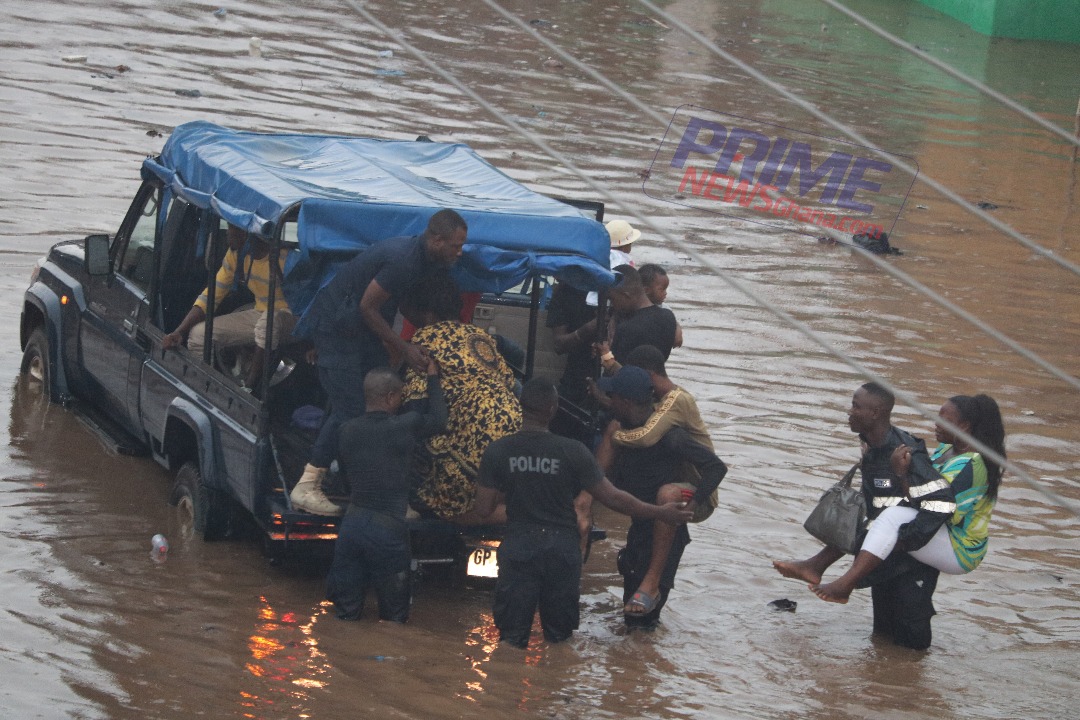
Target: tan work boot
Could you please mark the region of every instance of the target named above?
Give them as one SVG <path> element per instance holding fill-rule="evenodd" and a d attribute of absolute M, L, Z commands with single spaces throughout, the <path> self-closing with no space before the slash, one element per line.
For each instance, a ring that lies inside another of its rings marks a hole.
<path fill-rule="evenodd" d="M 290 494 L 291 503 L 295 509 L 319 515 L 330 516 L 339 516 L 344 514 L 345 509 L 328 499 L 321 488 L 321 483 L 327 472 L 327 468 L 320 468 L 307 463 L 300 479 Z"/>

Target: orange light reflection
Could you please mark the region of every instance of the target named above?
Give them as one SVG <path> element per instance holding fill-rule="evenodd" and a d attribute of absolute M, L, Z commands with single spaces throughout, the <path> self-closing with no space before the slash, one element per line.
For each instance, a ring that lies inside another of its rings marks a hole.
<path fill-rule="evenodd" d="M 302 718 L 310 716 L 311 692 L 328 686 L 333 668 L 319 647 L 314 631 L 315 625 L 327 612 L 327 603 L 321 603 L 315 607 L 310 617 L 302 618 L 294 610 L 278 613 L 265 596 L 261 596 L 256 611 L 256 622 L 247 642 L 252 659 L 244 666 L 253 682 L 252 686 L 239 691 L 239 703 L 242 716 L 259 720 L 281 716 L 283 712 Z"/>

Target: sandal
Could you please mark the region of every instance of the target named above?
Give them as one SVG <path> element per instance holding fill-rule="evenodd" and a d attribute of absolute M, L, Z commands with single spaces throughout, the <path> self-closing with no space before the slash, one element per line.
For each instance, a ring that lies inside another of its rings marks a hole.
<path fill-rule="evenodd" d="M 639 590 L 634 593 L 629 602 L 625 605 L 624 612 L 626 615 L 639 616 L 649 615 L 656 606 L 659 599 L 659 593 L 652 595 Z"/>

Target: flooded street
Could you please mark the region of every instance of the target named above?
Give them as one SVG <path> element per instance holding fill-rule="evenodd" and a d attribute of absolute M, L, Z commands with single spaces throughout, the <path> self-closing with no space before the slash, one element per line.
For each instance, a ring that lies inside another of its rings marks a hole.
<path fill-rule="evenodd" d="M 421 584 L 408 626 L 338 622 L 322 603 L 325 557 L 269 565 L 254 542 L 181 542 L 167 498 L 172 478 L 152 460 L 113 455 L 70 411 L 45 404 L 19 382 L 19 311 L 33 264 L 55 241 L 116 230 L 136 188 L 140 162 L 180 123 L 204 118 L 233 128 L 465 142 L 510 176 L 542 192 L 593 199 L 588 185 L 454 88 L 369 23 L 347 1 L 154 3 L 131 0 L 41 0 L 9 5 L 0 37 L 0 408 L 11 408 L 0 466 L 0 570 L 3 578 L 0 705 L 11 718 L 427 718 L 535 716 L 557 718 L 1074 718 L 1080 690 L 1080 524 L 1075 516 L 1007 473 L 991 525 L 990 553 L 975 573 L 938 582 L 933 647 L 921 654 L 871 639 L 870 594 L 859 591 L 846 606 L 822 603 L 800 583 L 778 576 L 769 561 L 808 555 L 820 547 L 800 526 L 816 499 L 858 456 L 845 414 L 860 375 L 676 248 L 647 233 L 633 249 L 636 262 L 662 262 L 672 278 L 668 300 L 687 338 L 668 363 L 670 377 L 694 393 L 729 471 L 713 518 L 694 528 L 662 626 L 655 633 L 625 633 L 614 559 L 628 521 L 603 510 L 597 517 L 611 539 L 595 547 L 584 572 L 582 628 L 571 641 L 552 647 L 535 638 L 528 652 L 498 645 L 487 592 Z M 990 393 L 1004 412 L 1009 457 L 1047 488 L 1080 504 L 1080 392 L 853 253 L 804 235 L 649 199 L 641 179 L 666 131 L 479 1 L 380 0 L 361 5 L 491 104 L 554 146 L 618 199 L 607 216 L 643 215 L 932 409 L 953 394 Z M 917 159 L 921 171 L 973 202 L 993 203 L 993 216 L 1072 263 L 1079 263 L 1077 165 L 1068 144 L 819 4 L 755 0 L 674 0 L 663 9 L 889 151 Z M 1080 277 L 1005 236 L 925 186 L 917 183 L 896 226 L 892 264 L 1072 376 L 1080 375 Z M 829 137 L 836 133 L 633 2 L 508 2 L 501 6 L 665 117 L 687 103 Z M 856 0 L 849 7 L 1066 129 L 1074 127 L 1080 46 L 986 38 L 915 2 Z M 899 404 L 894 422 L 932 441 L 932 423 Z M 167 563 L 150 561 L 150 537 L 160 531 L 172 540 Z M 766 604 L 781 597 L 798 601 L 796 613 L 775 612 Z"/>

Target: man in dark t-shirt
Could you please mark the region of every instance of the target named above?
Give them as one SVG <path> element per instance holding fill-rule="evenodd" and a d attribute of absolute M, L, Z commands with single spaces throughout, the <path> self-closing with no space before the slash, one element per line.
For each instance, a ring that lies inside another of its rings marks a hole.
<path fill-rule="evenodd" d="M 492 612 L 502 640 L 518 647 L 527 647 L 534 614 L 539 609 L 544 636 L 552 643 L 568 638 L 579 625 L 581 556 L 574 500 L 584 490 L 612 509 L 636 517 L 661 520 L 674 524 L 685 523 L 691 516 L 678 502 L 656 507 L 610 485 L 589 450 L 581 442 L 552 434 L 547 428 L 558 408 L 558 392 L 548 380 L 533 378 L 522 389 L 523 428 L 519 432 L 492 442 L 482 458 L 478 480 L 477 506 L 481 513 L 491 513 L 502 494 L 505 498 L 508 522 L 505 538 L 498 550 L 499 573 Z"/>
<path fill-rule="evenodd" d="M 597 308 L 587 304 L 587 293 L 564 282 L 559 282 L 554 289 L 547 310 L 547 326 L 552 329 L 552 336 L 555 352 L 566 356 L 566 365 L 558 386 L 560 394 L 564 400 L 576 407 L 576 411 L 562 409 L 551 423 L 551 429 L 554 433 L 579 440 L 591 448 L 595 445 L 595 430 L 589 416 L 595 409 L 596 403 L 589 395 L 589 382 L 599 374 L 599 364 L 592 347 L 597 331 Z"/>
<path fill-rule="evenodd" d="M 329 283 L 320 290 L 294 331 L 295 335 L 312 339 L 316 353 L 320 383 L 330 400 L 330 409 L 321 426 L 303 474 L 289 497 L 294 507 L 320 515 L 340 515 L 342 510 L 325 496 L 320 484 L 337 452 L 338 431 L 342 423 L 364 412 L 363 380 L 368 370 L 388 363 L 387 348 L 394 348 L 408 365 L 422 373 L 427 364 L 422 347 L 404 341 L 392 328 L 400 299 L 427 273 L 452 266 L 461 255 L 467 232 L 465 221 L 453 210 L 443 209 L 433 215 L 424 233 L 419 236 L 387 239 L 368 248 L 344 265 Z"/>
<path fill-rule="evenodd" d="M 653 304 L 646 294 L 644 285 L 637 270 L 631 266 L 623 265 L 614 269 L 621 276 L 621 280 L 610 292 L 610 299 L 615 321 L 614 333 L 610 343 L 600 342 L 595 345 L 605 375 L 614 375 L 626 361 L 627 354 L 641 345 L 652 345 L 661 351 L 666 361 L 675 343 L 677 323 L 675 316 L 669 309 Z"/>
<path fill-rule="evenodd" d="M 365 378 L 366 413 L 341 425 L 338 461 L 347 478 L 350 490 L 350 503 L 341 524 L 327 581 L 327 598 L 334 602 L 339 618 L 352 620 L 360 617 L 367 588 L 373 587 L 378 598 L 380 619 L 401 622 L 407 621 L 411 596 L 409 539 L 405 521 L 410 490 L 409 473 L 418 440 L 445 430 L 448 413 L 434 361 L 429 359 L 427 370 L 428 397 L 426 411 L 397 414 L 403 399 L 403 382 L 390 368 L 375 368 Z"/>

